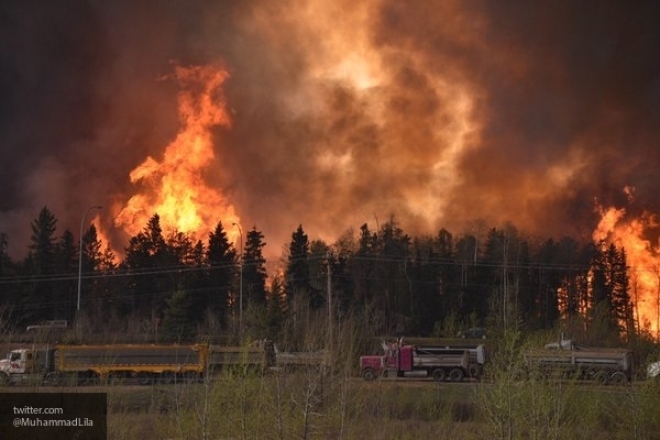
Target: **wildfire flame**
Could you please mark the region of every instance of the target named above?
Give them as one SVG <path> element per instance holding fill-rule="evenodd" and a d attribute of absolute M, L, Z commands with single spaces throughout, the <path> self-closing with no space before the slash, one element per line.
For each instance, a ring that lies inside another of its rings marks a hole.
<path fill-rule="evenodd" d="M 129 174 L 132 183 L 141 185 L 140 191 L 131 197 L 115 218 L 115 225 L 132 236 L 141 231 L 154 214 L 159 214 L 161 230 L 189 233 L 203 240 L 220 220 L 225 225 L 240 222 L 234 208 L 222 193 L 205 182 L 204 173 L 215 160 L 211 129 L 218 126 L 230 127 L 230 120 L 226 109 L 221 87 L 229 75 L 224 69 L 214 65 L 185 67 L 176 66 L 174 76 L 182 87 L 177 97 L 181 128 L 175 138 L 166 148 L 161 162 L 149 156 Z"/>
<path fill-rule="evenodd" d="M 632 219 L 626 219 L 626 209 L 610 207 L 609 208 L 597 207 L 602 218 L 593 234 L 593 240 L 598 243 L 602 241 L 608 244 L 613 244 L 617 247 L 625 249 L 629 269 L 631 296 L 639 325 L 657 335 L 660 323 L 660 246 L 654 246 L 650 240 L 645 238 L 648 231 L 657 228 L 659 224 L 656 215 L 646 212 L 639 217 Z"/>

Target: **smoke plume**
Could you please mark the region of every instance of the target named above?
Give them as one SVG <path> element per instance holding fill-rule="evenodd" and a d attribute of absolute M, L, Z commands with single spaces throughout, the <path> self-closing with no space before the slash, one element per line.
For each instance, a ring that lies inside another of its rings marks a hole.
<path fill-rule="evenodd" d="M 76 231 L 87 206 L 104 205 L 98 220 L 116 249 L 126 245 L 126 234 L 113 220 L 137 191 L 128 175 L 149 156 L 159 161 L 181 127 L 176 102 L 180 85 L 172 79 L 175 66 L 223 65 L 229 75 L 222 87 L 230 122 L 213 128 L 214 159 L 203 177 L 231 204 L 245 231 L 255 226 L 263 232 L 271 252 L 277 254 L 300 223 L 311 237 L 332 241 L 349 228 L 394 215 L 407 233 L 434 234 L 443 227 L 458 233 L 477 218 L 495 226 L 508 221 L 533 234 L 590 236 L 598 222 L 595 204 L 623 204 L 627 199 L 623 188 L 635 188 L 635 201 L 627 213 L 660 212 L 660 149 L 657 144 L 660 132 L 660 3 L 654 2 L 587 1 L 583 2 L 394 1 L 300 0 L 196 0 L 167 2 L 79 0 L 59 1 L 4 2 L 0 7 L 0 176 L 3 192 L 0 202 L 0 231 L 8 234 L 10 254 L 24 256 L 30 231 L 29 224 L 45 205 L 59 218 L 58 229 Z"/>

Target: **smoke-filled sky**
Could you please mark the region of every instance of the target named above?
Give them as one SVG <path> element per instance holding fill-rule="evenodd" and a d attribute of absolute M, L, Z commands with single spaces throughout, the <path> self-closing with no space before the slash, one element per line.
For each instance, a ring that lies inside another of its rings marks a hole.
<path fill-rule="evenodd" d="M 228 73 L 221 92 L 230 122 L 212 127 L 214 158 L 202 177 L 225 198 L 245 232 L 255 226 L 264 233 L 270 253 L 278 254 L 300 223 L 310 237 L 333 241 L 345 231 L 395 215 L 402 229 L 413 234 L 435 234 L 442 226 L 458 234 L 477 218 L 495 227 L 509 221 L 522 230 L 545 237 L 567 235 L 589 237 L 598 222 L 594 204 L 625 206 L 632 212 L 646 210 L 660 214 L 660 2 L 607 1 L 483 1 L 227 0 L 116 1 L 96 0 L 42 1 L 25 0 L 0 3 L 0 231 L 8 235 L 10 256 L 26 255 L 31 222 L 45 205 L 58 217 L 58 233 L 69 228 L 77 237 L 82 215 L 90 205 L 104 205 L 98 219 L 118 250 L 128 244 L 113 219 L 139 189 L 128 175 L 149 156 L 158 162 L 182 126 L 178 109 L 181 84 L 173 79 L 176 66 L 222 66 Z M 229 230 L 232 220 L 218 218 Z"/>

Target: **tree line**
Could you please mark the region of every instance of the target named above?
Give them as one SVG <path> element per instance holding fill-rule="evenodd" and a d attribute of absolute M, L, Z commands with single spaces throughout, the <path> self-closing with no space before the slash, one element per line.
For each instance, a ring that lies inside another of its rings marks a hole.
<path fill-rule="evenodd" d="M 90 333 L 108 327 L 125 332 L 132 325 L 142 326 L 163 341 L 190 341 L 202 333 L 283 340 L 296 347 L 310 328 L 334 323 L 337 329 L 345 319 L 358 319 L 372 335 L 454 336 L 458 329 L 477 326 L 495 330 L 552 330 L 563 324 L 575 332 L 589 332 L 601 338 L 622 340 L 640 332 L 645 323 L 636 322 L 625 250 L 603 243 L 581 243 L 571 237 L 535 239 L 526 236 L 512 224 L 489 228 L 480 223 L 471 224 L 471 230 L 456 236 L 443 228 L 434 235 L 413 237 L 404 232 L 394 216 L 374 231 L 366 224 L 345 233 L 333 243 L 309 239 L 301 224 L 294 230 L 282 260 L 281 270 L 268 276 L 264 255 L 265 237 L 255 226 L 247 232 L 244 244 L 238 251 L 228 238 L 224 225 L 220 220 L 204 242 L 179 231 L 163 232 L 158 214 L 154 214 L 139 233 L 130 238 L 121 261 L 100 241 L 92 224 L 77 241 L 69 229 L 57 235 L 57 217 L 45 206 L 31 223 L 31 235 L 26 257 L 15 262 L 6 254 L 8 236 L 0 234 L 0 319 L 5 327 L 20 331 L 25 325 L 45 319 L 86 319 Z M 78 304 L 78 282 L 82 293 Z"/>

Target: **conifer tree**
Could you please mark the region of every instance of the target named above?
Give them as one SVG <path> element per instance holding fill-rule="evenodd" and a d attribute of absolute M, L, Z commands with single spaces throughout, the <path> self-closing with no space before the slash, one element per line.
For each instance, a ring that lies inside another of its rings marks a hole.
<path fill-rule="evenodd" d="M 103 272 L 103 259 L 102 244 L 98 237 L 96 226 L 92 224 L 83 235 L 82 240 L 82 254 L 77 257 L 82 259 L 81 264 L 82 275 L 81 284 L 81 312 L 94 317 L 96 322 L 109 312 L 104 308 L 104 292 L 108 289 L 101 280 L 100 276 Z"/>
<path fill-rule="evenodd" d="M 11 278 L 16 276 L 18 267 L 12 260 L 8 254 L 7 251 L 9 241 L 7 233 L 0 233 L 0 280 L 6 281 L 3 286 L 3 296 L 0 300 L 0 308 L 7 310 L 12 310 L 21 302 L 21 288 L 23 283 L 11 282 Z M 5 318 L 5 328 L 10 326 L 9 320 Z M 10 318 L 15 319 L 15 313 Z"/>
<path fill-rule="evenodd" d="M 615 260 L 612 279 L 613 289 L 613 300 L 614 312 L 621 334 L 629 337 L 635 334 L 636 330 L 633 307 L 630 292 L 630 280 L 628 272 L 627 257 L 625 249 L 615 250 L 616 254 L 614 256 Z"/>
<path fill-rule="evenodd" d="M 57 221 L 53 213 L 45 206 L 39 213 L 38 217 L 31 224 L 31 233 L 29 248 L 29 253 L 24 264 L 30 274 L 34 277 L 34 281 L 25 285 L 25 293 L 22 299 L 22 307 L 24 311 L 24 318 L 31 321 L 46 319 L 63 318 L 53 316 L 53 309 L 56 305 L 55 290 L 51 281 L 56 272 L 56 240 L 55 236 Z"/>
<path fill-rule="evenodd" d="M 324 242 L 320 240 L 313 240 L 309 246 L 309 252 L 307 262 L 309 275 L 308 292 L 309 305 L 312 310 L 317 310 L 327 304 L 328 274 L 329 263 L 332 261 L 330 247 Z"/>
<path fill-rule="evenodd" d="M 11 263 L 11 259 L 9 257 L 7 253 L 8 243 L 8 237 L 6 233 L 2 232 L 0 235 L 0 277 L 7 275 L 9 267 Z"/>
<path fill-rule="evenodd" d="M 376 277 L 375 271 L 376 263 L 376 247 L 377 235 L 371 232 L 366 222 L 360 228 L 357 250 L 351 257 L 351 270 L 352 276 L 354 297 L 352 305 L 357 306 L 366 311 L 371 305 L 374 298 L 375 287 L 373 283 Z"/>
<path fill-rule="evenodd" d="M 281 330 L 288 310 L 286 304 L 284 287 L 280 277 L 274 277 L 271 286 L 270 293 L 268 297 L 268 305 L 267 310 L 268 316 L 267 329 L 267 333 L 266 337 L 275 341 L 279 341 L 282 334 Z"/>
<path fill-rule="evenodd" d="M 302 225 L 300 225 L 292 235 L 292 239 L 289 245 L 286 272 L 286 282 L 287 294 L 292 298 L 308 288 L 309 280 L 309 268 L 307 259 L 309 255 L 309 240 L 303 229 Z"/>
<path fill-rule="evenodd" d="M 409 275 L 407 271 L 411 239 L 400 227 L 393 215 L 381 228 L 377 242 L 378 255 L 376 275 L 374 282 L 376 286 L 376 292 L 380 292 L 380 303 L 383 307 L 386 331 L 401 334 L 405 332 L 405 320 L 410 317 L 410 306 L 413 293 L 411 288 Z"/>
<path fill-rule="evenodd" d="M 479 319 L 484 319 L 487 313 L 487 290 L 490 285 L 488 269 L 483 263 L 483 259 L 480 250 L 480 246 L 476 236 L 471 234 L 465 234 L 456 242 L 456 258 L 457 262 L 460 266 L 460 276 L 458 301 L 455 309 L 458 321 L 466 322 L 470 316 L 475 316 Z"/>
<path fill-rule="evenodd" d="M 171 285 L 162 273 L 173 268 L 167 266 L 169 261 L 165 239 L 163 237 L 158 214 L 154 214 L 149 220 L 144 229 L 135 236 L 130 239 L 123 265 L 129 275 L 127 288 L 129 293 L 128 300 L 124 313 L 136 313 L 141 317 L 146 317 L 159 313 L 165 305 L 165 301 L 172 293 Z"/>
<path fill-rule="evenodd" d="M 218 222 L 214 230 L 209 235 L 208 247 L 206 257 L 208 265 L 208 283 L 202 298 L 205 304 L 217 317 L 223 326 L 226 325 L 229 299 L 233 289 L 232 277 L 236 270 L 236 261 L 237 255 L 236 251 L 230 242 L 221 222 Z"/>
<path fill-rule="evenodd" d="M 267 273 L 265 265 L 266 261 L 263 255 L 263 249 L 266 244 L 263 240 L 265 236 L 254 227 L 247 233 L 243 259 L 243 278 L 244 300 L 248 301 L 243 305 L 244 309 L 252 303 L 260 306 L 264 306 L 266 301 L 266 285 Z"/>
<path fill-rule="evenodd" d="M 424 278 L 425 282 L 429 284 L 429 289 L 434 289 L 433 298 L 437 296 L 439 304 L 436 314 L 433 318 L 436 322 L 426 322 L 426 329 L 432 324 L 435 328 L 435 323 L 444 321 L 454 310 L 454 315 L 458 313 L 461 307 L 461 267 L 456 260 L 456 252 L 454 238 L 452 234 L 447 230 L 443 228 L 439 232 L 433 244 L 434 246 L 429 251 L 429 263 L 433 272 L 428 277 Z"/>
<path fill-rule="evenodd" d="M 166 302 L 166 306 L 163 314 L 162 335 L 164 340 L 177 343 L 191 341 L 194 339 L 195 331 L 194 321 L 192 313 L 190 295 L 185 290 L 175 290 Z"/>
<path fill-rule="evenodd" d="M 437 321 L 441 322 L 443 313 L 443 306 L 441 299 L 439 268 L 435 251 L 430 240 L 425 240 L 422 244 L 415 239 L 412 252 L 414 256 L 407 269 L 408 274 L 414 294 L 411 300 L 411 324 L 407 331 L 422 336 L 430 336 Z"/>
<path fill-rule="evenodd" d="M 310 243 L 307 235 L 304 231 L 302 225 L 299 225 L 297 229 L 292 235 L 292 239 L 289 244 L 285 274 L 285 285 L 286 295 L 289 302 L 299 302 L 312 309 L 317 309 L 323 304 L 323 298 L 319 291 L 319 285 L 312 285 L 312 276 L 318 276 L 319 268 L 317 263 L 314 275 L 312 275 L 310 267 Z M 314 256 L 319 259 L 319 254 Z M 323 260 L 325 260 L 325 255 L 323 255 Z"/>
<path fill-rule="evenodd" d="M 65 230 L 59 240 L 56 244 L 54 257 L 58 279 L 53 285 L 54 315 L 71 320 L 75 317 L 75 311 L 77 307 L 77 294 L 78 252 L 74 237 L 70 230 Z"/>

